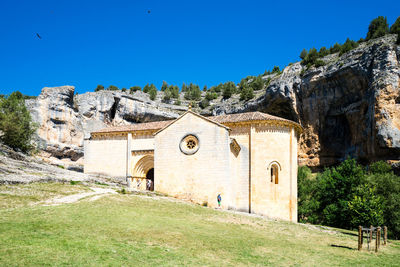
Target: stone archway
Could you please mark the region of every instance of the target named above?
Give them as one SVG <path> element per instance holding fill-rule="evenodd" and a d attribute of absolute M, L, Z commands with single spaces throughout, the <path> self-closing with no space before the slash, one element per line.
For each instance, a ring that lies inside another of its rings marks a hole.
<path fill-rule="evenodd" d="M 146 190 L 150 190 L 153 191 L 154 189 L 154 156 L 152 155 L 146 155 L 144 156 L 138 160 L 133 170 L 133 175 L 132 175 L 134 179 L 138 180 L 138 179 L 145 184 L 145 186 Z"/>

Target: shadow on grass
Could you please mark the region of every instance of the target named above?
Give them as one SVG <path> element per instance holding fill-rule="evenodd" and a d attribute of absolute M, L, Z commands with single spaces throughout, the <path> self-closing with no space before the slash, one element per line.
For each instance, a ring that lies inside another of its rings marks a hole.
<path fill-rule="evenodd" d="M 344 246 L 332 244 L 329 246 L 339 248 L 343 248 L 351 250 L 355 250 L 355 248 L 353 248 L 346 246 Z"/>
<path fill-rule="evenodd" d="M 358 238 L 358 233 L 343 231 L 337 231 L 343 234 L 353 236 L 357 236 Z"/>

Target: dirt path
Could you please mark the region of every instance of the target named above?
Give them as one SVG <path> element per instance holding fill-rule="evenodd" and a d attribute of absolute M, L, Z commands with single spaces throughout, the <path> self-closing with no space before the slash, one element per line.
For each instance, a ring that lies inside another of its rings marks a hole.
<path fill-rule="evenodd" d="M 44 203 L 44 206 L 52 206 L 64 204 L 73 203 L 90 196 L 95 196 L 90 200 L 95 200 L 105 195 L 112 194 L 117 194 L 116 190 L 111 189 L 94 187 L 91 187 L 92 192 L 87 192 L 61 197 L 56 198 L 48 200 Z"/>

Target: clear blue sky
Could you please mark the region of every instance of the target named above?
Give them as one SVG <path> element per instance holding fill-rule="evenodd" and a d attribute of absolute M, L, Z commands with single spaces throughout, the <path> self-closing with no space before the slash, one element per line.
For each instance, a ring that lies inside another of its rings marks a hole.
<path fill-rule="evenodd" d="M 0 0 L 0 94 L 7 94 L 17 90 L 29 95 L 38 95 L 44 86 L 74 85 L 79 93 L 91 91 L 99 84 L 106 86 L 112 84 L 120 88 L 153 83 L 160 89 L 163 80 L 181 86 L 182 82 L 212 85 L 231 80 L 235 82 L 248 75 L 257 75 L 276 65 L 282 67 L 299 60 L 298 56 L 302 49 L 332 45 L 336 42 L 343 43 L 347 37 L 355 40 L 365 37 L 370 20 L 380 15 L 386 16 L 390 25 L 400 16 L 400 1 L 272 1 L 210 1 L 160 1 L 151 0 L 145 1 L 84 1 L 34 0 L 30 1 Z M 43 39 L 36 37 L 37 32 Z"/>

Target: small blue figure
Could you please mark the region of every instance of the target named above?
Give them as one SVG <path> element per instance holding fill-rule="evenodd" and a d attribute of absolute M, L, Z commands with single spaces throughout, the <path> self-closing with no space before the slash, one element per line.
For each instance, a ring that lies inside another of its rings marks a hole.
<path fill-rule="evenodd" d="M 219 209 L 221 206 L 221 201 L 222 199 L 220 194 L 218 194 L 217 199 Z"/>

